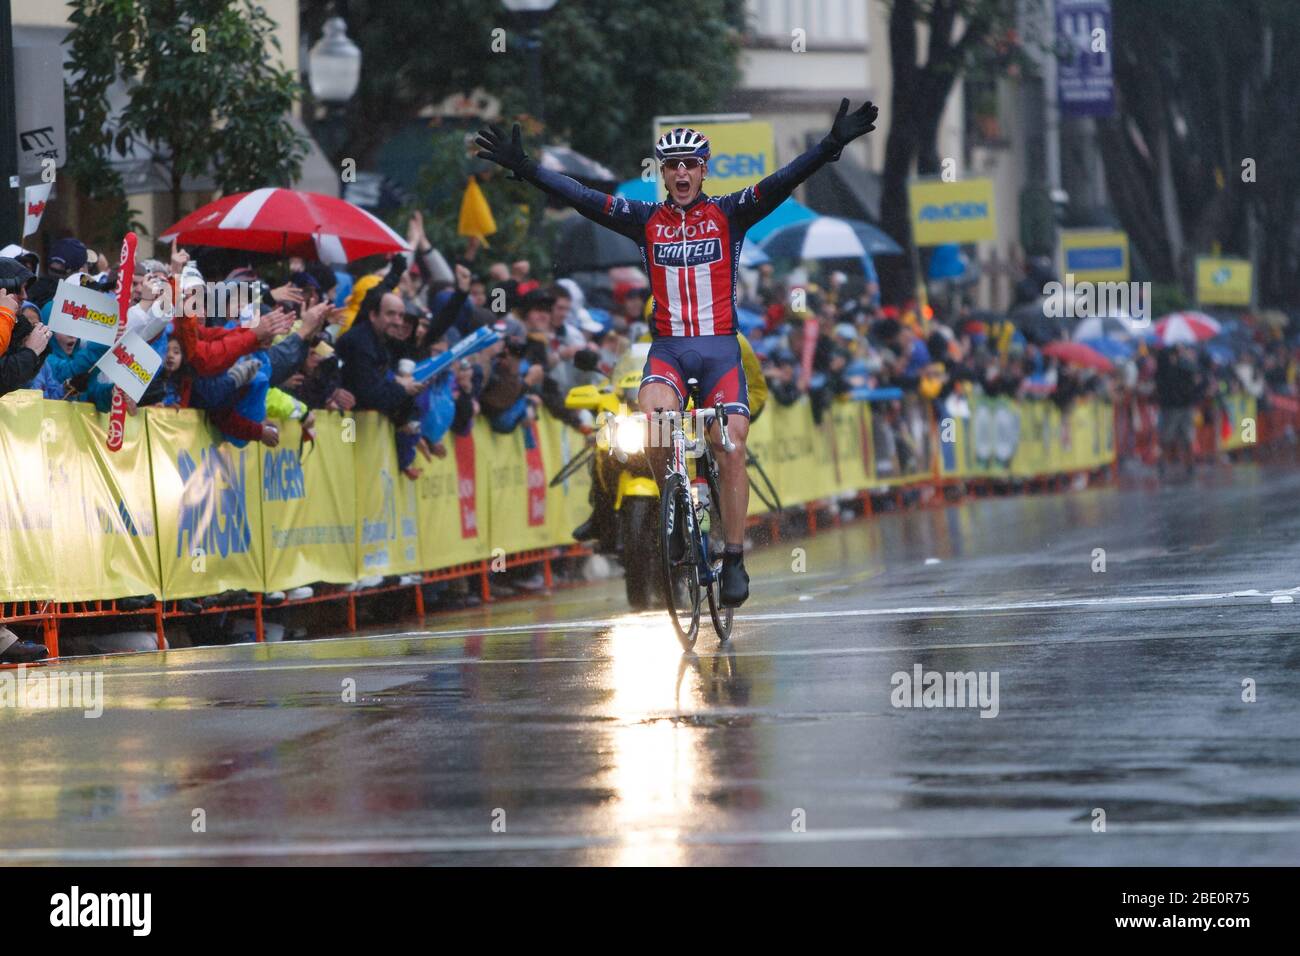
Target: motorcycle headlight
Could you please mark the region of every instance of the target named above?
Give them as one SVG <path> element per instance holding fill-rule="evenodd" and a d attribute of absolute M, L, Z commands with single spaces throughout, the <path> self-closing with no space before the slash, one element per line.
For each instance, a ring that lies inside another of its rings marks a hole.
<path fill-rule="evenodd" d="M 634 455 L 643 451 L 645 444 L 645 424 L 642 420 L 629 416 L 616 418 L 615 425 L 615 441 L 619 449 L 626 455 Z"/>

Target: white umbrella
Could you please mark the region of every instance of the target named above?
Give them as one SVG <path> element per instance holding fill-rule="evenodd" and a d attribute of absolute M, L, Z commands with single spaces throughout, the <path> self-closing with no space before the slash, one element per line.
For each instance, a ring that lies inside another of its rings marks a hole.
<path fill-rule="evenodd" d="M 776 230 L 763 240 L 762 247 L 767 254 L 775 258 L 799 260 L 816 260 L 842 258 L 860 259 L 876 255 L 902 255 L 902 249 L 886 233 L 866 222 L 822 216 L 816 219 L 792 224 Z"/>
<path fill-rule="evenodd" d="M 1139 336 L 1139 332 L 1133 319 L 1127 316 L 1094 316 L 1082 319 L 1075 328 L 1072 336 L 1075 341 L 1095 339 L 1108 339 L 1127 340 Z"/>

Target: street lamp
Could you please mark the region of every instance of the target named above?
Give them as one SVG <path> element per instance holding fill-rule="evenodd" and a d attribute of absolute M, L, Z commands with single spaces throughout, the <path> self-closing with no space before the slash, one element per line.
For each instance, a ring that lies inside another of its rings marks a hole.
<path fill-rule="evenodd" d="M 311 49 L 308 56 L 309 68 L 309 84 L 315 100 L 330 105 L 340 105 L 346 103 L 354 95 L 359 84 L 362 55 L 360 50 L 347 35 L 345 21 L 337 16 L 326 20 L 323 27 L 323 35 Z"/>
<path fill-rule="evenodd" d="M 521 42 L 528 59 L 530 113 L 544 126 L 544 102 L 540 59 L 541 39 L 540 27 L 546 16 L 555 5 L 556 0 L 502 0 L 503 6 L 514 15 L 523 30 Z"/>
<path fill-rule="evenodd" d="M 336 15 L 325 20 L 322 36 L 308 52 L 308 80 L 313 99 L 323 107 L 323 116 L 318 113 L 317 137 L 329 155 L 330 160 L 337 165 L 341 158 L 339 154 L 347 142 L 347 131 L 344 121 L 346 105 L 359 87 L 362 53 L 347 35 L 345 21 Z"/>

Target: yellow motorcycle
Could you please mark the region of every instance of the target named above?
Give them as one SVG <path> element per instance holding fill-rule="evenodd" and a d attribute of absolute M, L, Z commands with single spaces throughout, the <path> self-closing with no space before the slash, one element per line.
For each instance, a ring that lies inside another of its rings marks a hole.
<path fill-rule="evenodd" d="M 574 386 L 566 395 L 565 406 L 570 409 L 586 409 L 595 416 L 597 427 L 592 445 L 569 462 L 550 483 L 555 487 L 593 459 L 593 522 L 596 531 L 597 551 L 618 554 L 624 566 L 627 601 L 633 609 L 642 610 L 656 604 L 661 590 L 658 553 L 659 492 L 643 449 L 647 434 L 644 421 L 633 416 L 650 343 L 636 343 L 620 358 L 607 384 Z"/>

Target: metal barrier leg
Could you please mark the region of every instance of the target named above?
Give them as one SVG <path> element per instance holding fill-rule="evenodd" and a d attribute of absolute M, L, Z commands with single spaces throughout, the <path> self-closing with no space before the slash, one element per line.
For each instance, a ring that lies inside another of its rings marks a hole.
<path fill-rule="evenodd" d="M 543 561 L 543 574 L 545 587 L 549 592 L 553 587 L 553 576 L 551 554 L 548 550 Z"/>
<path fill-rule="evenodd" d="M 492 600 L 489 584 L 489 580 L 488 576 L 489 570 L 488 562 L 485 561 L 481 563 L 479 572 L 481 592 L 481 598 L 484 603 L 488 603 Z"/>
<path fill-rule="evenodd" d="M 416 613 L 422 624 L 425 617 L 425 608 L 423 586 L 424 582 L 422 577 L 420 582 L 415 585 L 415 605 Z"/>
<path fill-rule="evenodd" d="M 164 650 L 166 646 L 164 623 L 164 603 L 161 599 L 156 601 L 154 611 L 156 638 L 157 646 L 158 650 Z"/>
<path fill-rule="evenodd" d="M 59 657 L 58 638 L 58 619 L 56 613 L 56 605 L 51 601 L 48 614 L 42 621 L 44 642 L 50 658 L 55 658 Z"/>
<path fill-rule="evenodd" d="M 255 601 L 255 639 L 257 643 L 264 643 L 265 639 L 263 612 L 263 594 L 257 593 Z"/>
<path fill-rule="evenodd" d="M 347 624 L 349 631 L 355 631 L 357 628 L 356 598 L 355 592 L 351 592 L 348 597 L 347 604 Z"/>

